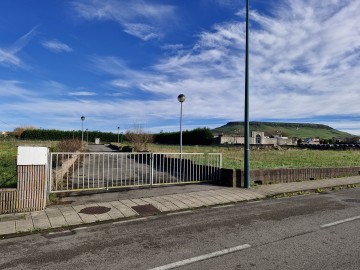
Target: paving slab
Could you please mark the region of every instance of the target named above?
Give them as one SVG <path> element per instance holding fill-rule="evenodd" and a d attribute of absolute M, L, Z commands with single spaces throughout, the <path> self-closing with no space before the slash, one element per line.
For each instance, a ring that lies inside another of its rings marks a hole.
<path fill-rule="evenodd" d="M 15 221 L 2 221 L 4 222 L 0 222 L 0 235 L 12 234 L 16 232 L 15 227 Z"/>
<path fill-rule="evenodd" d="M 51 217 L 49 217 L 49 221 L 51 225 L 52 228 L 56 228 L 68 226 L 69 225 L 64 217 L 65 216 L 60 215 L 59 216 Z"/>
<path fill-rule="evenodd" d="M 16 232 L 27 232 L 32 231 L 34 230 L 34 226 L 32 220 L 26 219 L 24 220 L 16 220 L 15 223 L 15 228 Z"/>
<path fill-rule="evenodd" d="M 155 197 L 151 198 L 143 198 L 143 200 L 149 203 L 150 204 L 151 204 L 162 212 L 169 212 L 170 210 L 169 208 L 164 205 L 164 204 L 154 199 Z"/>
<path fill-rule="evenodd" d="M 64 217 L 67 223 L 72 226 L 75 225 L 79 225 L 84 223 L 83 221 L 78 214 L 66 214 L 68 215 L 64 215 Z"/>
<path fill-rule="evenodd" d="M 121 201 L 112 201 L 114 202 L 110 202 L 110 204 L 121 212 L 121 214 L 125 216 L 126 217 L 130 217 L 138 215 L 134 210 L 129 207 L 128 207 L 120 202 Z"/>

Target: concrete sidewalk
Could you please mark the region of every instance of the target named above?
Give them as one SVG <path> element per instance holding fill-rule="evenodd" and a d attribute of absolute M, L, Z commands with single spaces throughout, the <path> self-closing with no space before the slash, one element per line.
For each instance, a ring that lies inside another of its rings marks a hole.
<path fill-rule="evenodd" d="M 360 184 L 360 177 L 347 177 L 342 178 L 318 180 L 299 182 L 268 185 L 254 187 L 250 189 L 232 188 L 203 185 L 193 185 L 136 190 L 125 191 L 114 193 L 105 193 L 92 196 L 75 197 L 64 199 L 70 204 L 62 205 L 54 205 L 50 206 L 43 211 L 24 213 L 0 215 L 0 236 L 1 236 L 59 228 L 70 226 L 80 226 L 86 224 L 110 220 L 118 220 L 138 217 L 156 212 L 161 213 L 218 205 L 261 199 L 285 193 L 322 189 L 345 185 Z M 106 213 L 95 213 L 101 211 Z"/>

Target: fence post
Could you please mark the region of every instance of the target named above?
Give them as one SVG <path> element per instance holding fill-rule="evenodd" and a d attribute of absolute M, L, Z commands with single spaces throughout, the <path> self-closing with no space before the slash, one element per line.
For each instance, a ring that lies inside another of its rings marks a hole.
<path fill-rule="evenodd" d="M 154 169 L 153 167 L 154 165 L 154 153 L 151 153 L 150 158 L 150 171 L 151 169 L 150 176 L 150 186 L 153 186 Z"/>

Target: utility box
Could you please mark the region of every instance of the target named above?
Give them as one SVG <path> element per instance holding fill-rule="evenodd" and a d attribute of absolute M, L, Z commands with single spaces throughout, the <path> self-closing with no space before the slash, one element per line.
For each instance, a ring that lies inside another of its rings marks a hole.
<path fill-rule="evenodd" d="M 47 165 L 49 153 L 49 149 L 46 147 L 38 147 L 22 146 L 18 146 L 17 166 L 18 165 Z"/>
<path fill-rule="evenodd" d="M 100 144 L 100 138 L 95 138 L 95 144 Z"/>

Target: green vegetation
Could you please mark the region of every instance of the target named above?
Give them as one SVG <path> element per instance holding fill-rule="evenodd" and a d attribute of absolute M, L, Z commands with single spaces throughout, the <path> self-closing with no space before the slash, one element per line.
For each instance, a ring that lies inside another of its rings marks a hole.
<path fill-rule="evenodd" d="M 53 142 L 46 141 L 48 142 L 40 141 L 20 141 L 13 138 L 2 138 L 0 141 L 0 188 L 16 188 L 17 178 L 17 172 L 16 168 L 17 158 L 17 148 L 19 145 L 28 146 L 47 146 L 53 149 L 57 142 L 51 141 Z"/>
<path fill-rule="evenodd" d="M 265 135 L 269 136 L 274 135 L 281 135 L 290 137 L 307 138 L 313 138 L 317 137 L 322 139 L 343 138 L 349 138 L 354 137 L 354 135 L 344 132 L 339 131 L 328 126 L 320 124 L 289 123 L 265 122 L 250 122 L 250 131 L 258 131 L 265 132 Z M 213 132 L 219 134 L 217 133 L 230 134 L 239 134 L 243 135 L 244 131 L 243 130 L 244 125 L 243 122 L 230 122 L 225 125 L 214 129 Z"/>
<path fill-rule="evenodd" d="M 0 188 L 7 187 L 16 187 L 17 178 L 16 175 L 16 168 L 17 148 L 16 141 L 14 140 L 6 140 L 2 139 L 1 141 L 0 139 Z"/>
<path fill-rule="evenodd" d="M 250 156 L 251 169 L 286 168 L 299 168 L 322 167 L 346 167 L 359 166 L 360 162 L 360 151 L 332 150 L 316 150 L 293 148 L 278 150 L 252 150 Z M 64 150 L 64 148 L 59 146 L 63 143 L 50 142 L 20 141 L 14 140 L 0 140 L 0 187 L 16 187 L 16 167 L 17 145 L 38 145 L 50 147 L 55 150 Z M 232 168 L 243 169 L 243 164 L 244 152 L 243 148 L 234 146 L 191 146 L 183 145 L 183 153 L 222 153 L 224 168 Z M 149 144 L 148 149 L 152 152 L 179 153 L 179 145 L 171 145 Z M 78 147 L 79 143 L 74 142 L 71 145 Z M 66 148 L 70 146 L 65 143 Z"/>
<path fill-rule="evenodd" d="M 183 144 L 190 145 L 209 145 L 212 143 L 213 135 L 210 129 L 208 128 L 197 128 L 190 131 L 187 130 L 182 132 Z M 154 140 L 156 143 L 165 144 L 179 144 L 180 138 L 180 133 L 178 132 L 162 132 L 154 135 Z"/>
<path fill-rule="evenodd" d="M 75 139 L 82 140 L 82 131 L 80 130 L 74 131 L 76 130 L 70 131 L 54 130 L 32 129 L 27 129 L 23 131 L 20 136 L 20 139 L 25 140 L 48 140 L 46 141 L 57 140 L 55 141 L 64 140 Z M 114 133 L 109 132 L 91 131 L 84 131 L 83 136 L 85 141 L 95 142 L 95 138 L 100 138 L 100 142 L 106 142 L 117 141 L 118 135 Z M 119 135 L 120 140 L 122 140 L 122 134 Z"/>
<path fill-rule="evenodd" d="M 251 169 L 287 168 L 299 168 L 322 167 L 346 167 L 359 166 L 360 162 L 360 151 L 330 150 L 325 151 L 319 150 L 301 149 L 295 148 L 294 149 L 274 150 L 252 150 L 250 154 L 250 161 Z M 223 168 L 232 168 L 243 169 L 244 148 L 232 146 L 227 147 L 221 146 L 183 146 L 183 152 L 186 153 L 198 152 L 209 153 L 222 153 L 223 159 Z M 153 152 L 179 152 L 179 146 L 150 144 L 148 148 Z"/>

